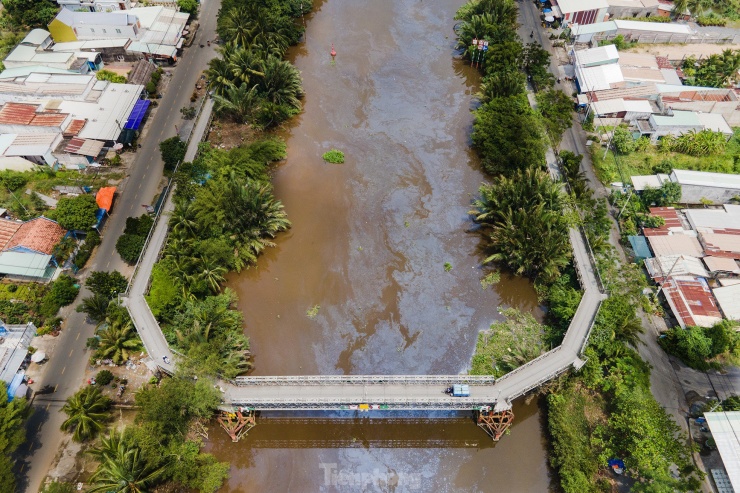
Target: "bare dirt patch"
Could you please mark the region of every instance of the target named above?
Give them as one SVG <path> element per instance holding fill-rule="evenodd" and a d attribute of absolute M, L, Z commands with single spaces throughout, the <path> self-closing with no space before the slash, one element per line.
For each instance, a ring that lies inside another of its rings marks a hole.
<path fill-rule="evenodd" d="M 224 149 L 229 149 L 254 142 L 256 140 L 259 133 L 253 129 L 250 125 L 218 120 L 214 120 L 211 126 L 208 136 L 208 141 L 216 147 Z"/>

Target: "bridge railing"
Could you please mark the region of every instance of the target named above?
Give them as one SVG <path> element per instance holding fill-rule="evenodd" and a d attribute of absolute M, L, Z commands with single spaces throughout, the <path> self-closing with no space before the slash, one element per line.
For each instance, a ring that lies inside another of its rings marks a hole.
<path fill-rule="evenodd" d="M 233 382 L 239 387 L 250 386 L 292 386 L 297 385 L 310 386 L 333 385 L 376 385 L 397 384 L 420 385 L 448 385 L 459 384 L 482 385 L 493 385 L 496 380 L 493 376 L 447 375 L 308 375 L 304 376 L 258 376 L 236 377 Z"/>
<path fill-rule="evenodd" d="M 375 401 L 370 397 L 364 402 L 355 398 L 255 398 L 250 398 L 246 396 L 242 398 L 231 396 L 230 405 L 236 407 L 244 407 L 260 411 L 275 410 L 294 410 L 298 409 L 311 410 L 358 410 L 358 404 L 367 404 L 373 407 L 364 410 L 474 410 L 491 405 L 490 399 L 474 398 L 385 398 Z"/>

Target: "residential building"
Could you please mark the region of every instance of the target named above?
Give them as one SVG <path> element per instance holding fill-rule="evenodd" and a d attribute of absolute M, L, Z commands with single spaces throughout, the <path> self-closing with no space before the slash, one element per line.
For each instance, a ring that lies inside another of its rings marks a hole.
<path fill-rule="evenodd" d="M 662 286 L 662 292 L 680 326 L 684 328 L 691 326 L 710 327 L 721 321 L 722 317 L 716 301 L 706 280 L 702 277 L 686 276 L 678 276 L 669 278 Z"/>
<path fill-rule="evenodd" d="M 686 42 L 695 37 L 695 33 L 688 24 L 633 21 L 618 19 L 584 25 L 573 26 L 571 33 L 577 43 L 593 43 L 603 40 L 610 40 L 620 35 L 627 41 L 637 41 L 645 43 L 677 43 Z"/>
<path fill-rule="evenodd" d="M 105 12 L 110 12 L 129 9 L 133 6 L 131 0 L 57 0 L 57 3 L 62 7 L 74 11 Z"/>
<path fill-rule="evenodd" d="M 598 22 L 602 22 L 607 19 L 607 11 L 609 6 L 607 0 L 554 0 L 550 3 L 558 7 L 563 16 L 563 23 L 566 25 L 573 24 L 584 25 Z"/>
<path fill-rule="evenodd" d="M 723 489 L 718 491 L 740 491 L 740 412 L 709 412 L 703 413 L 718 450 L 726 471 L 726 475 L 720 474 L 715 474 L 716 469 L 711 470 L 715 480 L 715 484 L 721 485 Z"/>
<path fill-rule="evenodd" d="M 92 101 L 83 101 L 71 100 L 61 101 L 58 105 L 58 109 L 63 112 L 68 113 L 75 119 L 84 120 L 88 122 L 77 135 L 80 139 L 91 139 L 103 141 L 112 146 L 114 142 L 119 141 L 124 133 L 126 123 L 144 94 L 144 86 L 135 84 L 117 84 L 99 80 L 96 86 L 100 91 L 99 97 Z M 127 135 L 124 143 L 132 141 L 134 135 Z"/>
<path fill-rule="evenodd" d="M 8 325 L 0 320 L 0 380 L 4 381 L 8 385 L 9 389 L 16 386 L 9 385 L 16 377 L 22 364 L 26 357 L 31 341 L 36 334 L 36 328 L 32 322 L 24 325 Z"/>
<path fill-rule="evenodd" d="M 661 3 L 657 0 L 607 0 L 608 6 L 608 13 L 611 18 L 624 18 L 649 17 L 652 15 L 658 15 L 658 7 Z"/>
<path fill-rule="evenodd" d="M 646 258 L 644 262 L 647 270 L 653 281 L 660 284 L 667 280 L 669 277 L 682 276 L 709 277 L 709 273 L 702 262 L 699 258 L 686 255 L 670 255 L 650 258 Z"/>
<path fill-rule="evenodd" d="M 729 126 L 740 126 L 740 102 L 734 91 L 728 88 L 715 88 L 674 85 L 670 86 L 657 85 L 659 96 L 657 103 L 662 112 L 668 109 L 692 111 L 699 113 L 708 113 L 722 115 Z"/>
<path fill-rule="evenodd" d="M 701 114 L 690 111 L 674 111 L 665 115 L 653 114 L 646 120 L 637 122 L 637 128 L 641 135 L 648 137 L 653 143 L 657 142 L 660 138 L 671 135 L 676 137 L 688 132 L 698 132 L 706 129 L 722 133 L 728 141 L 734 133 L 721 115 L 713 114 Z"/>
<path fill-rule="evenodd" d="M 694 204 L 702 203 L 702 199 L 710 201 L 715 204 L 725 204 L 740 195 L 740 175 L 732 174 L 673 169 L 670 175 L 671 181 L 680 184 L 682 192 L 681 203 Z M 725 211 L 734 211 L 740 206 L 726 205 L 724 210 L 698 210 L 692 209 L 686 212 L 689 219 L 715 214 L 724 218 L 730 213 Z M 737 214 L 737 229 L 740 229 L 740 209 L 732 215 Z M 699 231 L 700 226 L 692 224 L 693 228 Z"/>
<path fill-rule="evenodd" d="M 57 15 L 48 26 L 54 42 L 69 42 L 90 39 L 106 39 L 117 38 L 138 39 L 141 27 L 137 16 L 126 11 L 108 12 L 79 12 L 64 8 Z"/>
<path fill-rule="evenodd" d="M 740 321 L 740 284 L 734 284 L 736 285 L 714 288 L 713 293 L 719 307 L 725 318 L 729 320 Z"/>
<path fill-rule="evenodd" d="M 713 277 L 730 276 L 740 275 L 740 265 L 737 260 L 731 258 L 710 256 L 702 257 L 702 260 Z M 737 281 L 740 281 L 739 277 Z M 740 300 L 738 300 L 739 304 Z"/>
<path fill-rule="evenodd" d="M 23 223 L 0 218 L 0 274 L 13 278 L 40 281 L 48 281 L 53 277 L 57 269 L 56 263 L 52 255 L 54 246 L 64 238 L 66 231 L 54 221 L 43 216 Z"/>
<path fill-rule="evenodd" d="M 150 6 L 107 12 L 79 12 L 63 8 L 48 26 L 55 43 L 66 43 L 90 40 L 120 40 L 125 39 L 130 41 L 125 47 L 127 52 L 149 55 L 158 58 L 176 60 L 177 50 L 182 47 L 183 35 L 189 14 L 160 6 Z"/>
<path fill-rule="evenodd" d="M 685 213 L 692 229 L 700 233 L 740 233 L 740 205 L 724 204 L 721 209 L 687 209 Z M 737 175 L 727 175 L 731 177 Z"/>
<path fill-rule="evenodd" d="M 671 234 L 667 235 L 648 236 L 647 238 L 653 252 L 656 257 L 660 257 L 679 256 L 700 257 L 704 256 L 702 245 L 696 237 L 690 234 Z"/>
<path fill-rule="evenodd" d="M 27 134 L 0 134 L 0 155 L 7 157 L 19 157 L 38 165 L 43 165 L 54 166 L 56 162 L 53 152 L 62 141 L 63 137 L 62 133 L 29 133 Z"/>

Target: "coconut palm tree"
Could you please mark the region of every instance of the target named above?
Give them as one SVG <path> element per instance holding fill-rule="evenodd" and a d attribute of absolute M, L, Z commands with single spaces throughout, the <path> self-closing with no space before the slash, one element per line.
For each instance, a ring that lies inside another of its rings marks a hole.
<path fill-rule="evenodd" d="M 120 364 L 128 360 L 131 354 L 142 350 L 142 344 L 134 327 L 130 319 L 123 320 L 117 318 L 109 321 L 109 326 L 99 332 L 100 341 L 97 353 L 101 359 L 109 358 L 116 364 Z"/>
<path fill-rule="evenodd" d="M 99 323 L 106 318 L 110 301 L 108 297 L 99 293 L 97 293 L 92 296 L 83 299 L 81 304 L 77 309 L 77 311 L 86 313 L 90 319 L 97 323 Z"/>
<path fill-rule="evenodd" d="M 249 84 L 253 78 L 264 76 L 264 60 L 261 54 L 254 50 L 240 47 L 236 49 L 225 52 L 224 56 L 234 80 L 237 85 L 245 84 Z"/>
<path fill-rule="evenodd" d="M 105 423 L 109 420 L 110 416 L 109 410 L 111 402 L 109 398 L 103 395 L 98 387 L 89 386 L 84 388 L 68 398 L 66 403 L 61 410 L 69 416 L 60 427 L 64 431 L 73 432 L 73 440 L 79 442 L 92 438 L 103 428 Z"/>
<path fill-rule="evenodd" d="M 213 98 L 214 100 L 214 108 L 217 113 L 227 116 L 231 118 L 238 123 L 246 123 L 256 111 L 259 105 L 260 100 L 256 85 L 250 88 L 245 83 L 237 87 L 235 86 L 226 87 L 222 94 L 215 93 Z"/>
<path fill-rule="evenodd" d="M 252 29 L 252 22 L 249 15 L 241 9 L 233 8 L 219 16 L 219 32 L 224 39 L 236 46 L 244 47 L 248 46 L 251 38 L 250 30 Z M 248 2 L 245 6 L 249 6 Z"/>
<path fill-rule="evenodd" d="M 264 73 L 259 83 L 259 91 L 263 94 L 265 99 L 275 104 L 289 107 L 296 110 L 300 110 L 301 106 L 300 98 L 302 97 L 303 93 L 301 76 L 299 72 L 290 62 L 271 56 L 267 59 L 264 68 Z"/>
<path fill-rule="evenodd" d="M 203 280 L 213 293 L 217 293 L 221 291 L 220 283 L 225 281 L 224 275 L 227 271 L 227 269 L 219 265 L 210 257 L 198 257 L 196 264 L 196 276 L 198 280 Z"/>
<path fill-rule="evenodd" d="M 479 190 L 480 198 L 474 201 L 474 209 L 469 212 L 476 222 L 486 225 L 502 220 L 507 210 L 514 208 L 529 209 L 539 204 L 544 204 L 548 210 L 561 210 L 564 198 L 560 185 L 552 181 L 547 173 L 541 170 L 531 169 L 525 170 L 517 170 L 511 177 L 501 176 L 496 177 L 491 184 L 483 184 Z"/>
<path fill-rule="evenodd" d="M 216 95 L 224 95 L 228 89 L 234 87 L 234 77 L 231 66 L 229 64 L 225 50 L 229 49 L 227 46 L 220 49 L 221 57 L 217 57 L 210 60 L 206 72 L 207 83 L 208 89 Z"/>
<path fill-rule="evenodd" d="M 87 492 L 92 493 L 107 493 L 111 492 L 120 493 L 146 493 L 153 484 L 164 472 L 164 467 L 157 468 L 151 467 L 141 455 L 140 449 L 134 446 L 118 448 L 114 456 L 105 455 L 105 460 L 101 463 L 91 479 L 93 486 Z"/>
<path fill-rule="evenodd" d="M 108 435 L 101 438 L 100 444 L 89 449 L 87 453 L 95 458 L 98 462 L 102 463 L 109 458 L 115 458 L 116 456 L 124 454 L 126 449 L 121 433 L 114 428 L 110 432 Z"/>

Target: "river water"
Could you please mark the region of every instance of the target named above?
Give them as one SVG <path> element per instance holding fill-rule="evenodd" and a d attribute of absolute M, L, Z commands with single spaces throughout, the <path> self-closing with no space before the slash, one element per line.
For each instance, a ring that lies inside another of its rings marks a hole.
<path fill-rule="evenodd" d="M 454 58 L 453 17 L 460 0 L 329 0 L 315 3 L 315 12 L 306 18 L 306 40 L 289 55 L 302 73 L 306 94 L 303 112 L 282 133 L 288 144 L 288 159 L 274 171 L 275 194 L 284 204 L 294 228 L 277 238 L 277 246 L 259 257 L 258 267 L 230 277 L 228 285 L 238 293 L 255 357 L 255 375 L 322 374 L 446 374 L 466 371 L 478 333 L 499 317 L 498 306 L 512 306 L 541 315 L 533 289 L 528 281 L 504 276 L 499 284 L 483 290 L 479 238 L 467 214 L 471 198 L 485 178 L 469 145 L 472 101 L 479 78 L 472 68 Z M 320 412 L 294 421 L 263 415 L 248 436 L 235 445 L 215 426 L 207 449 L 233 465 L 224 492 L 403 491 L 466 492 L 474 491 L 545 492 L 550 486 L 541 418 L 536 404 L 517 403 L 512 433 L 495 445 L 466 415 L 409 414 L 393 421 Z M 320 155 L 334 147 L 345 153 L 345 164 L 325 164 Z M 338 54 L 334 65 L 329 54 L 333 43 Z"/>

